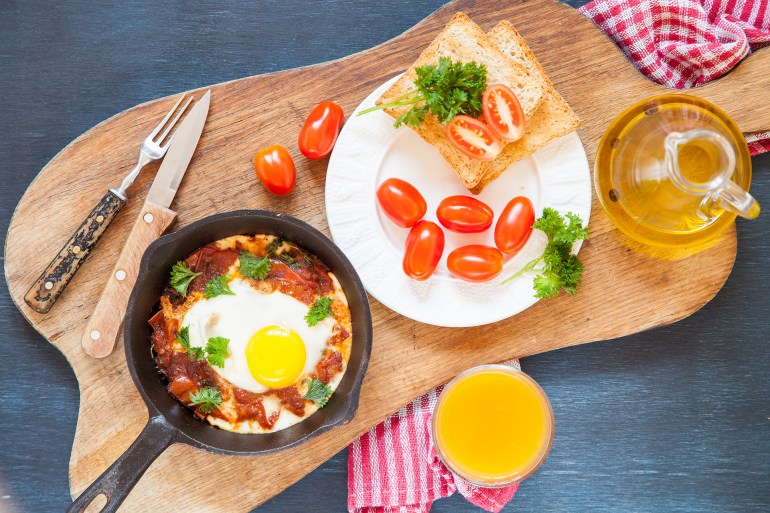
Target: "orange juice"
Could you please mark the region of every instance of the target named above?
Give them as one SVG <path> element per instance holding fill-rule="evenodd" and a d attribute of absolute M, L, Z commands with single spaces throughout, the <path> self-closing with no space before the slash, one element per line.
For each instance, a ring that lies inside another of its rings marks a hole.
<path fill-rule="evenodd" d="M 533 379 L 523 373 L 503 365 L 488 365 L 471 369 L 459 375 L 445 387 L 434 410 L 433 425 L 434 444 L 441 459 L 451 470 L 472 483 L 484 486 L 502 486 L 521 480 L 536 470 L 545 458 L 550 447 L 554 429 L 553 414 L 546 395 Z"/>

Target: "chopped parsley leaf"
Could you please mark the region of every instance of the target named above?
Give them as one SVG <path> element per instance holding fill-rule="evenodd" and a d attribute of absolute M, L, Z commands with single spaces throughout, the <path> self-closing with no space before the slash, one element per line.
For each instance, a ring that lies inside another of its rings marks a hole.
<path fill-rule="evenodd" d="M 214 387 L 203 387 L 189 396 L 190 401 L 189 406 L 198 406 L 203 413 L 209 413 L 218 407 L 222 401 L 222 397 L 220 391 Z"/>
<path fill-rule="evenodd" d="M 308 326 L 312 327 L 318 324 L 319 322 L 328 317 L 335 317 L 331 309 L 332 298 L 328 297 L 323 297 L 318 299 L 317 299 L 305 317 Z"/>
<path fill-rule="evenodd" d="M 206 357 L 210 364 L 218 367 L 223 368 L 225 363 L 225 359 L 228 355 L 228 345 L 230 341 L 228 338 L 222 337 L 213 337 L 209 338 L 205 349 L 207 354 Z"/>
<path fill-rule="evenodd" d="M 183 296 L 186 296 L 188 286 L 195 278 L 201 274 L 191 271 L 183 261 L 178 261 L 172 268 L 171 272 L 170 283 L 173 288 Z"/>
<path fill-rule="evenodd" d="M 220 295 L 235 295 L 229 287 L 228 283 L 231 278 L 228 274 L 224 274 L 211 279 L 206 285 L 204 289 L 204 296 L 206 299 L 210 299 Z"/>
<path fill-rule="evenodd" d="M 307 391 L 303 398 L 314 402 L 320 407 L 324 407 L 327 403 L 330 397 L 333 392 L 330 386 L 318 379 L 313 378 Z"/>
<path fill-rule="evenodd" d="M 248 278 L 259 280 L 264 280 L 267 276 L 270 270 L 271 266 L 269 259 L 267 255 L 263 258 L 259 258 L 245 251 L 241 252 L 239 257 L 240 265 L 239 270 L 242 275 Z"/>

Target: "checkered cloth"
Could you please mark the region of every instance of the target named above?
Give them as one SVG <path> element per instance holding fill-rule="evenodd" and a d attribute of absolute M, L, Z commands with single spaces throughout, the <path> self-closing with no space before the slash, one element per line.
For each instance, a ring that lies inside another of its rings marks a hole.
<path fill-rule="evenodd" d="M 770 0 L 597 0 L 579 9 L 600 27 L 644 74 L 656 82 L 674 88 L 692 88 L 724 75 L 753 50 L 770 42 Z M 433 501 L 458 491 L 474 504 L 490 512 L 500 511 L 516 492 L 518 485 L 504 488 L 478 488 L 453 475 L 438 459 L 430 435 L 431 415 L 441 386 L 414 401 L 349 445 L 348 474 L 348 508 L 351 513 L 428 513 Z M 770 150 L 770 132 L 745 134 L 752 155 Z"/>
<path fill-rule="evenodd" d="M 643 74 L 655 82 L 673 88 L 681 89 L 695 87 L 722 76 L 733 68 L 753 50 L 770 43 L 770 0 L 595 0 L 579 10 L 592 19 L 615 43 Z M 752 155 L 770 151 L 770 131 L 745 134 Z"/>
<path fill-rule="evenodd" d="M 432 442 L 431 433 L 432 410 L 443 387 L 440 386 L 410 403 L 350 445 L 348 463 L 348 508 L 351 513 L 421 513 L 428 512 L 434 500 L 450 496 L 457 490 L 472 503 L 491 512 L 499 512 L 517 491 L 518 484 L 502 488 L 482 488 L 474 486 L 459 478 L 446 468 L 439 460 Z M 507 363 L 520 371 L 518 359 Z"/>

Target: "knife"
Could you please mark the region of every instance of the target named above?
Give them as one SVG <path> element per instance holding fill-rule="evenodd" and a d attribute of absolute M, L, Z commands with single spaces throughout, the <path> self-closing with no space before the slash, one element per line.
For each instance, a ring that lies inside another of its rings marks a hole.
<path fill-rule="evenodd" d="M 169 209 L 197 145 L 208 114 L 211 92 L 209 89 L 193 107 L 177 129 L 171 144 L 114 268 L 91 316 L 81 339 L 83 352 L 95 358 L 103 358 L 112 353 L 116 344 L 130 294 L 135 283 L 141 257 L 149 245 L 167 230 L 176 217 L 176 213 Z"/>

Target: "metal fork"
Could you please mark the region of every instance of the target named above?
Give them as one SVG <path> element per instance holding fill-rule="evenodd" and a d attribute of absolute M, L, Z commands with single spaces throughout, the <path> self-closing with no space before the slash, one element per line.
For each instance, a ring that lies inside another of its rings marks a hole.
<path fill-rule="evenodd" d="M 184 104 L 179 108 L 186 95 L 182 95 L 167 114 L 142 143 L 138 160 L 135 166 L 125 177 L 118 188 L 110 188 L 47 267 L 25 295 L 24 300 L 32 309 L 40 313 L 47 313 L 51 308 L 115 217 L 128 200 L 126 192 L 144 167 L 164 157 L 174 135 L 165 139 L 177 124 L 194 97 L 189 96 Z"/>

